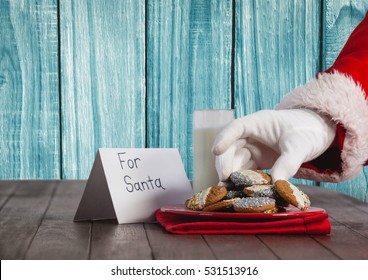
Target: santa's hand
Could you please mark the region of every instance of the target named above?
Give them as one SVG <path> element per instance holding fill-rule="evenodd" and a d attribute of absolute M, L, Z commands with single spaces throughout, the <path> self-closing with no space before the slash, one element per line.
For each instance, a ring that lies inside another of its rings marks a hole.
<path fill-rule="evenodd" d="M 271 175 L 274 181 L 281 179 L 287 180 L 296 174 L 302 163 L 310 161 L 318 157 L 330 146 L 334 139 L 336 131 L 336 126 L 329 118 L 307 109 L 293 109 L 289 110 L 263 110 L 247 116 L 235 120 L 223 129 L 216 138 L 212 151 L 216 156 L 216 168 L 221 181 L 226 181 L 232 172 L 243 169 L 271 169 Z"/>

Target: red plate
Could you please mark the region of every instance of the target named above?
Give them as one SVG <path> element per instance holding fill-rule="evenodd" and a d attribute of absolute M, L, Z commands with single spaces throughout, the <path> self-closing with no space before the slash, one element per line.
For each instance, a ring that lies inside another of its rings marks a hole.
<path fill-rule="evenodd" d="M 305 211 L 301 211 L 297 208 L 292 206 L 286 208 L 286 212 L 270 213 L 245 213 L 223 212 L 209 212 L 195 211 L 187 209 L 182 203 L 177 205 L 169 205 L 161 207 L 162 212 L 172 213 L 180 215 L 198 217 L 224 218 L 237 219 L 268 219 L 272 218 L 276 219 L 289 218 L 304 217 L 313 215 L 317 214 L 326 213 L 325 209 L 315 207 L 311 207 Z"/>

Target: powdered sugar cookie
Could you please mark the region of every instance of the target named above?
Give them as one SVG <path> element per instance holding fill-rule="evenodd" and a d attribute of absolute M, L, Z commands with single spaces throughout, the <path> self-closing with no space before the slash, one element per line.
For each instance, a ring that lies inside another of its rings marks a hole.
<path fill-rule="evenodd" d="M 274 198 L 276 193 L 275 187 L 272 185 L 263 185 L 255 184 L 257 185 L 248 186 L 244 187 L 243 190 L 244 193 L 249 196 L 258 196 Z"/>
<path fill-rule="evenodd" d="M 244 187 L 243 191 L 247 196 L 256 197 L 267 197 L 272 198 L 276 200 L 276 205 L 282 207 L 288 207 L 289 203 L 285 200 L 278 194 L 274 185 L 252 185 L 254 186 L 250 186 Z"/>
<path fill-rule="evenodd" d="M 249 170 L 243 170 L 241 171 L 236 171 L 230 174 L 230 179 L 235 185 L 236 186 L 249 186 L 257 184 L 264 185 L 270 184 L 271 180 L 271 176 L 261 171 Z"/>
<path fill-rule="evenodd" d="M 239 198 L 247 196 L 242 192 L 244 191 L 238 190 L 228 190 L 228 192 L 224 199 L 228 199 Z"/>
<path fill-rule="evenodd" d="M 247 198 L 242 198 L 238 200 L 233 203 L 233 207 L 236 212 L 251 213 L 263 213 L 268 211 L 270 213 L 274 213 L 272 212 L 277 211 L 276 204 L 275 200 L 271 198 L 265 197 L 245 197 Z"/>

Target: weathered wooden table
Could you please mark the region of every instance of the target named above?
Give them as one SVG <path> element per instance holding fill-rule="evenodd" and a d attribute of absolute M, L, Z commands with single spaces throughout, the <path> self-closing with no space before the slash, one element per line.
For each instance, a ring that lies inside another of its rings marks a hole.
<path fill-rule="evenodd" d="M 84 189 L 86 181 L 0 181 L 0 259 L 146 259 L 295 259 L 368 259 L 368 204 L 336 192 L 317 187 L 302 186 L 303 190 L 309 194 L 314 206 L 322 207 L 328 211 L 332 225 L 332 232 L 329 236 L 307 235 L 176 235 L 168 233 L 158 224 L 129 224 L 119 225 L 114 221 L 83 222 L 77 223 L 72 221 Z"/>

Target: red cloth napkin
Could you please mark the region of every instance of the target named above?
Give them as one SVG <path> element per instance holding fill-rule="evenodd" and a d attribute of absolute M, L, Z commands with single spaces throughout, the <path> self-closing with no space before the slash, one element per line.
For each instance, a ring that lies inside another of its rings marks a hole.
<path fill-rule="evenodd" d="M 318 213 L 308 216 L 302 217 L 275 219 L 243 219 L 239 220 L 235 219 L 222 219 L 216 220 L 204 217 L 194 217 L 179 215 L 174 213 L 164 212 L 163 213 L 159 208 L 155 213 L 156 220 L 169 232 L 177 234 L 318 234 L 322 235 L 329 234 L 331 230 L 331 226 L 328 217 L 328 213 Z"/>

